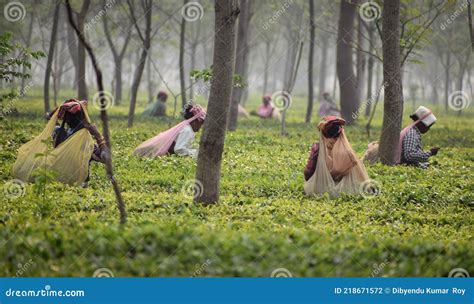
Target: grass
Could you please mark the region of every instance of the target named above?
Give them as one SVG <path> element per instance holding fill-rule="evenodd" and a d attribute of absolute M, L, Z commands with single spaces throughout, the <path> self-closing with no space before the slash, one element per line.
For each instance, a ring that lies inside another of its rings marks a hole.
<path fill-rule="evenodd" d="M 458 115 L 439 106 L 433 109 L 440 120 L 424 138 L 425 149 L 438 144 L 442 149 L 427 170 L 401 166 L 391 167 L 378 164 L 367 167 L 370 176 L 381 185 L 381 195 L 371 198 L 345 195 L 334 199 L 328 197 L 310 198 L 303 194 L 303 170 L 311 144 L 317 140 L 314 124 L 303 124 L 305 97 L 295 97 L 288 119 L 289 137 L 280 137 L 278 123 L 256 119 L 240 120 L 238 131 L 227 134 L 222 170 L 220 203 L 214 206 L 195 205 L 184 186 L 194 179 L 196 166 L 193 159 L 174 156 L 156 159 L 140 159 L 130 155 L 138 144 L 165 129 L 174 121 L 140 118 L 144 105 L 140 103 L 134 127 L 126 129 L 126 105 L 115 106 L 110 111 L 115 172 L 126 202 L 129 219 L 125 227 L 120 227 L 113 193 L 101 164 L 93 163 L 90 188 L 85 189 L 55 183 L 47 184 L 48 201 L 44 202 L 33 190 L 34 185 L 27 185 L 23 196 L 10 200 L 2 190 L 0 196 L 0 276 L 91 276 L 98 268 L 108 268 L 116 276 L 234 276 L 266 277 L 279 268 L 286 268 L 294 277 L 307 276 L 446 276 L 454 268 L 464 268 L 473 274 L 474 256 L 472 201 L 473 197 L 472 164 L 474 159 L 473 112 L 471 108 Z M 12 180 L 11 171 L 19 147 L 41 131 L 45 123 L 41 116 L 42 96 L 34 96 L 16 103 L 21 115 L 1 121 L 0 184 Z M 347 127 L 347 135 L 357 153 L 361 156 L 369 140 L 365 134 L 363 117 L 358 126 Z M 381 113 L 379 108 L 371 141 L 380 135 Z M 90 107 L 92 120 L 100 126 L 97 110 Z M 255 96 L 246 107 L 253 110 L 259 101 Z M 411 105 L 406 106 L 404 125 L 408 123 Z"/>

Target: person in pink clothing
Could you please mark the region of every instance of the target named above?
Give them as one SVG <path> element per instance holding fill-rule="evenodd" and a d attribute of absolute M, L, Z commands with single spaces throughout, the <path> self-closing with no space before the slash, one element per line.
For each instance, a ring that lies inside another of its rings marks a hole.
<path fill-rule="evenodd" d="M 200 130 L 204 122 L 206 115 L 206 110 L 199 105 L 188 104 L 184 110 L 184 121 L 173 127 L 144 142 L 137 147 L 134 152 L 135 155 L 146 157 L 157 157 L 171 154 L 175 154 L 181 156 L 190 156 L 196 158 L 199 150 L 192 147 L 195 138 L 195 134 Z"/>
<path fill-rule="evenodd" d="M 256 115 L 264 119 L 271 118 L 279 120 L 280 118 L 280 114 L 278 109 L 272 104 L 272 100 L 270 95 L 265 95 L 262 100 L 262 104 L 258 107 L 256 114 Z"/>

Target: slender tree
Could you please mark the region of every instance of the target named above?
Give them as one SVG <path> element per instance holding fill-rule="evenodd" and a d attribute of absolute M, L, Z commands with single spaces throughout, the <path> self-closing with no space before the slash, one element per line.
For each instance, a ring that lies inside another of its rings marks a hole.
<path fill-rule="evenodd" d="M 385 87 L 384 110 L 382 130 L 380 141 L 379 154 L 382 163 L 391 165 L 395 164 L 399 141 L 403 110 L 403 93 L 402 84 L 400 46 L 400 0 L 391 0 L 384 3 L 382 15 L 382 23 L 383 65 L 383 71 Z"/>
<path fill-rule="evenodd" d="M 204 126 L 203 132 L 200 143 L 200 148 L 197 165 L 196 180 L 202 183 L 202 191 L 195 196 L 195 201 L 207 204 L 218 202 L 221 164 L 225 138 L 225 131 L 227 124 L 233 81 L 235 46 L 235 23 L 239 12 L 238 1 L 234 0 L 215 0 L 215 35 L 214 44 L 213 67 L 214 76 L 212 77 L 207 117 Z"/>
<path fill-rule="evenodd" d="M 145 30 L 143 34 L 138 23 L 138 20 L 135 15 L 135 10 L 131 0 L 127 0 L 128 5 L 130 10 L 130 14 L 137 33 L 142 43 L 142 50 L 138 64 L 135 71 L 131 91 L 131 97 L 128 118 L 128 127 L 132 127 L 133 125 L 134 116 L 137 99 L 138 91 L 145 66 L 148 53 L 150 48 L 151 42 L 151 29 L 152 7 L 152 0 L 142 0 L 141 4 L 145 18 Z"/>
<path fill-rule="evenodd" d="M 328 43 L 328 38 L 326 33 L 323 33 L 321 37 L 321 54 L 320 63 L 318 92 L 319 96 L 318 99 L 321 101 L 323 93 L 325 92 L 327 73 L 327 67 L 328 51 L 329 47 Z"/>
<path fill-rule="evenodd" d="M 86 81 L 86 58 L 85 60 L 86 53 L 84 45 L 78 42 L 77 48 L 78 62 L 77 60 L 78 66 L 77 82 L 78 90 L 78 98 L 87 100 L 88 98 L 87 88 Z M 85 25 L 85 21 L 88 10 L 90 6 L 90 1 L 86 0 L 82 2 L 82 6 L 80 11 L 77 15 L 77 26 L 81 33 L 84 33 Z"/>
<path fill-rule="evenodd" d="M 179 64 L 180 84 L 181 94 L 182 108 L 184 109 L 187 101 L 185 100 L 187 99 L 186 94 L 186 80 L 185 82 L 186 77 L 184 63 L 185 44 L 186 24 L 186 20 L 184 16 L 183 15 L 181 19 L 180 32 L 179 57 Z M 188 0 L 184 0 L 184 7 L 188 2 Z"/>
<path fill-rule="evenodd" d="M 115 77 L 114 82 L 115 86 L 114 95 L 116 104 L 120 104 L 122 97 L 122 67 L 123 59 L 130 41 L 132 29 L 130 28 L 124 30 L 126 31 L 124 41 L 120 50 L 114 42 L 109 25 L 108 18 L 109 18 L 108 14 L 102 17 L 104 31 L 106 38 L 108 44 L 112 53 L 114 61 L 114 73 Z M 103 2 L 104 8 L 106 4 L 106 0 L 104 0 Z"/>
<path fill-rule="evenodd" d="M 49 112 L 50 110 L 49 83 L 50 84 L 51 73 L 54 56 L 54 54 L 57 38 L 58 26 L 59 20 L 60 4 L 58 1 L 55 6 L 53 18 L 53 23 L 51 31 L 51 35 L 49 48 L 47 62 L 45 71 L 44 86 L 44 108 L 45 112 Z"/>
<path fill-rule="evenodd" d="M 308 100 L 306 114 L 305 122 L 310 124 L 312 114 L 314 98 L 313 68 L 314 50 L 315 33 L 314 10 L 314 0 L 309 0 L 309 14 L 310 36 L 309 54 L 308 63 Z"/>
<path fill-rule="evenodd" d="M 245 67 L 248 56 L 249 49 L 248 42 L 248 36 L 250 20 L 250 0 L 241 0 L 240 7 L 240 13 L 238 19 L 238 26 L 235 65 L 235 73 L 245 79 L 247 75 L 245 75 Z M 231 104 L 229 113 L 228 130 L 233 131 L 237 130 L 238 112 L 238 107 L 241 100 L 244 88 L 240 87 L 234 87 L 232 90 Z"/>
<path fill-rule="evenodd" d="M 99 94 L 99 100 L 101 108 L 100 115 L 102 121 L 103 127 L 104 138 L 106 142 L 106 146 L 103 152 L 105 156 L 106 172 L 109 179 L 111 181 L 116 198 L 117 205 L 120 215 L 120 223 L 125 225 L 127 218 L 125 206 L 118 183 L 114 176 L 113 171 L 111 147 L 110 134 L 108 123 L 108 118 L 106 110 L 106 101 L 104 93 L 104 88 L 102 78 L 102 73 L 99 67 L 93 51 L 90 45 L 86 41 L 83 33 L 74 21 L 72 11 L 69 0 L 66 0 L 66 5 L 69 21 L 76 33 L 79 39 L 79 43 L 81 43 L 87 51 L 89 53 L 96 76 Z M 91 0 L 84 0 L 85 2 L 89 2 Z"/>
<path fill-rule="evenodd" d="M 338 28 L 337 45 L 337 74 L 339 81 L 340 97 L 341 113 L 343 117 L 348 123 L 352 123 L 354 120 L 352 114 L 357 111 L 359 105 L 356 75 L 354 71 L 353 48 L 351 45 L 353 43 L 354 25 L 355 13 L 357 8 L 354 2 L 350 0 L 342 0 L 340 6 L 340 12 Z"/>

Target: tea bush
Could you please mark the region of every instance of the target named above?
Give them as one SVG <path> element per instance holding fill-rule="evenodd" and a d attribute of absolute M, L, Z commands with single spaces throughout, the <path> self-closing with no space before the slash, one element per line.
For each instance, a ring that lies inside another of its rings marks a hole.
<path fill-rule="evenodd" d="M 101 164 L 93 163 L 90 186 L 86 189 L 48 182 L 46 189 L 50 201 L 46 203 L 36 195 L 31 184 L 26 185 L 24 195 L 14 199 L 4 191 L 0 194 L 0 276 L 91 276 L 98 268 L 108 268 L 117 276 L 269 276 L 275 269 L 285 268 L 294 276 L 447 276 L 450 270 L 459 267 L 474 273 L 473 216 L 473 193 L 472 170 L 474 145 L 471 107 L 459 115 L 440 106 L 433 109 L 439 120 L 424 138 L 425 149 L 438 144 L 441 150 L 427 170 L 403 166 L 367 165 L 368 173 L 381 187 L 381 193 L 375 197 L 346 195 L 336 198 L 325 196 L 315 198 L 305 197 L 303 190 L 303 171 L 311 144 L 318 139 L 314 124 L 302 124 L 306 99 L 296 96 L 288 114 L 288 137 L 281 137 L 279 123 L 254 118 L 240 120 L 238 131 L 227 134 L 222 168 L 220 204 L 212 206 L 195 205 L 185 188 L 195 178 L 196 160 L 174 156 L 155 159 L 139 159 L 131 154 L 138 144 L 174 124 L 176 120 L 145 119 L 138 115 L 134 128 L 126 128 L 127 105 L 114 106 L 109 112 L 111 123 L 115 172 L 127 206 L 128 223 L 120 228 L 113 192 Z M 18 101 L 19 116 L 1 121 L 0 179 L 5 189 L 12 180 L 11 171 L 19 147 L 41 131 L 45 124 L 41 114 L 42 100 L 41 95 Z M 347 127 L 347 136 L 360 157 L 369 141 L 364 129 L 365 121 L 363 117 L 357 126 Z M 381 126 L 381 112 L 379 108 L 374 124 L 371 140 L 379 138 Z M 100 126 L 98 111 L 90 106 L 92 120 Z M 255 97 L 246 105 L 251 110 L 257 106 L 260 98 Z M 405 109 L 404 125 L 409 123 L 408 115 L 411 109 Z"/>

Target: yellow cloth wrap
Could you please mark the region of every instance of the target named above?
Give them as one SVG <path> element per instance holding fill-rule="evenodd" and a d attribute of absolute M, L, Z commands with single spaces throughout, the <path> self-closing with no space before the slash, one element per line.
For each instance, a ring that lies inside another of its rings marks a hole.
<path fill-rule="evenodd" d="M 81 129 L 75 133 L 57 147 L 52 150 L 52 134 L 56 126 L 58 110 L 56 111 L 40 135 L 39 135 L 19 148 L 17 159 L 13 167 L 12 173 L 15 178 L 26 182 L 30 182 L 34 179 L 32 175 L 35 169 L 40 168 L 45 168 L 48 170 L 56 172 L 56 180 L 68 184 L 79 184 L 85 181 L 88 175 L 89 165 L 89 161 L 93 152 L 94 145 L 94 141 L 87 129 Z M 49 149 L 50 156 L 41 156 L 35 157 L 38 153 L 43 154 Z M 86 115 L 86 119 L 89 121 L 88 113 L 83 109 Z M 42 141 L 48 141 L 47 145 Z"/>

